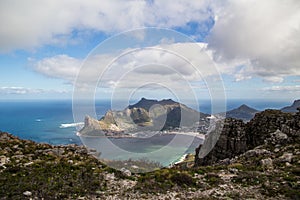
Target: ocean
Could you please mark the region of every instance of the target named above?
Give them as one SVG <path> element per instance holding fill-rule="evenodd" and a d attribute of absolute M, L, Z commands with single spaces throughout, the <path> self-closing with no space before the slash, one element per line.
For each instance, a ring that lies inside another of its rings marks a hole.
<path fill-rule="evenodd" d="M 5 131 L 24 139 L 29 139 L 41 143 L 47 143 L 55 145 L 76 144 L 81 145 L 82 143 L 81 139 L 76 134 L 76 130 L 73 118 L 72 109 L 72 102 L 69 100 L 55 100 L 47 101 L 43 100 L 9 101 L 2 101 L 0 103 L 0 130 Z M 144 153 L 147 152 L 151 152 L 161 148 L 164 144 L 160 144 L 155 137 L 151 140 L 138 141 L 127 139 L 118 139 L 114 142 L 116 143 L 127 151 L 131 152 L 135 151 Z M 263 110 L 267 108 L 272 108 L 277 109 L 291 104 L 291 102 L 277 101 L 272 102 L 259 100 L 231 100 L 227 102 L 227 109 L 232 109 L 237 107 L 244 103 L 259 110 Z M 195 140 L 187 151 L 183 152 L 182 148 L 186 148 L 177 144 L 167 151 L 172 153 L 170 160 L 159 160 L 163 165 L 167 165 L 179 159 L 183 154 L 193 152 L 195 147 L 202 141 Z M 106 111 L 110 109 L 110 101 L 103 100 L 95 102 L 97 115 L 99 118 L 104 115 Z M 199 110 L 205 113 L 210 113 L 210 101 L 201 101 Z M 93 147 L 95 141 L 88 139 L 85 142 L 85 145 L 88 141 L 89 146 Z M 164 141 L 170 141 L 170 138 L 165 138 Z M 113 155 L 103 153 L 108 157 Z M 192 107 L 196 109 L 194 105 L 188 105 Z M 176 149 L 180 149 L 181 150 L 176 153 Z"/>

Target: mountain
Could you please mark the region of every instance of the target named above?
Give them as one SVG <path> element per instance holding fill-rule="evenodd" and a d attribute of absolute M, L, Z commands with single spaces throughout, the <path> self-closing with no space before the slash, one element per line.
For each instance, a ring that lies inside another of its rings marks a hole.
<path fill-rule="evenodd" d="M 94 135 L 113 134 L 111 135 L 121 134 L 124 132 L 134 132 L 146 130 L 160 131 L 161 130 L 172 130 L 176 128 L 183 128 L 191 130 L 197 130 L 200 124 L 202 123 L 202 128 L 204 124 L 207 124 L 207 118 L 209 115 L 199 112 L 190 108 L 183 104 L 174 101 L 170 99 L 165 99 L 160 101 L 149 99 L 143 98 L 135 104 L 130 105 L 121 111 L 109 111 L 95 125 L 95 120 L 90 117 L 86 117 L 85 122 L 85 126 L 80 132 L 81 135 Z"/>
<path fill-rule="evenodd" d="M 227 110 L 226 117 L 231 118 L 240 119 L 244 121 L 248 121 L 252 119 L 255 115 L 255 114 L 259 112 L 259 111 L 244 104 L 239 107 L 235 109 L 228 111 Z"/>
<path fill-rule="evenodd" d="M 296 100 L 295 100 L 291 106 L 288 106 L 281 109 L 282 112 L 296 113 L 297 112 L 297 108 L 300 108 L 300 99 Z"/>

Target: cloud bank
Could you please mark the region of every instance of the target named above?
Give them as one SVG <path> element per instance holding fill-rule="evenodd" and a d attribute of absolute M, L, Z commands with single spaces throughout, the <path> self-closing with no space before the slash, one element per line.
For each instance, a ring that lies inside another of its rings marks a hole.
<path fill-rule="evenodd" d="M 77 76 L 80 71 L 85 74 L 81 74 L 82 82 L 92 85 L 99 80 L 102 87 L 114 88 L 115 87 L 132 88 L 148 80 L 148 82 L 158 81 L 163 84 L 171 83 L 180 87 L 183 81 L 196 82 L 201 82 L 209 76 L 218 75 L 218 71 L 212 67 L 213 63 L 209 54 L 206 50 L 206 45 L 201 43 L 197 44 L 193 43 L 176 43 L 172 44 L 165 44 L 139 49 L 125 49 L 120 52 L 121 56 L 113 54 L 98 54 L 92 55 L 89 59 L 84 61 L 76 58 L 65 55 L 58 55 L 37 61 L 32 60 L 32 66 L 35 71 L 48 77 L 63 79 L 73 84 Z M 109 67 L 104 64 L 109 63 L 114 61 Z M 195 51 L 195 47 L 203 52 Z M 197 64 L 195 67 L 193 64 Z"/>
<path fill-rule="evenodd" d="M 193 24 L 208 30 L 205 40 L 221 72 L 232 75 L 238 81 L 259 77 L 269 82 L 283 82 L 286 76 L 300 76 L 300 1 L 296 0 L 236 0 L 214 1 L 206 0 L 198 1 L 172 0 L 160 1 L 129 1 L 125 3 L 120 0 L 89 1 L 69 0 L 64 1 L 48 0 L 43 1 L 33 0 L 26 1 L 4 0 L 0 2 L 0 25 L 5 28 L 0 28 L 0 52 L 12 52 L 19 49 L 31 50 L 46 45 L 68 45 L 78 42 L 91 34 L 100 32 L 109 36 L 120 31 L 148 26 L 187 29 Z M 50 77 L 61 78 L 69 81 L 73 80 L 81 61 L 66 55 L 59 55 L 49 58 L 45 58 L 37 62 L 35 70 Z M 189 35 L 195 38 L 202 33 L 198 27 L 190 30 Z M 157 69 L 157 73 L 166 73 Z M 180 71 L 187 70 L 183 66 Z M 213 23 L 207 22 L 214 18 Z M 165 58 L 159 55 L 161 60 Z M 212 26 L 207 28 L 202 26 Z"/>
<path fill-rule="evenodd" d="M 283 77 L 291 75 L 300 75 L 300 11 L 300 1 L 294 0 L 288 0 L 284 1 L 276 0 L 266 0 L 262 1 L 258 0 L 230 0 L 214 11 L 217 19 L 208 38 L 209 47 L 215 51 L 215 59 L 227 62 L 231 60 L 238 59 L 248 61 L 237 73 L 240 80 L 247 79 L 247 77 L 256 76 L 263 77 L 266 81 L 279 82 L 283 81 Z"/>
<path fill-rule="evenodd" d="M 88 32 L 100 32 L 109 34 L 136 28 L 146 27 L 162 27 L 171 28 L 184 26 L 191 22 L 198 22 L 205 21 L 211 14 L 206 12 L 209 5 L 207 0 L 201 1 L 187 1 L 183 0 L 175 1 L 168 0 L 162 1 L 142 1 L 130 0 L 125 2 L 121 0 L 91 0 L 87 1 L 73 0 L 67 0 L 63 1 L 55 0 L 46 0 L 42 1 L 36 0 L 21 1 L 13 0 L 4 0 L 0 2 L 0 26 L 5 28 L 0 28 L 0 52 L 8 52 L 17 49 L 30 49 L 49 44 L 55 45 L 59 45 L 67 43 L 73 43 Z"/>
<path fill-rule="evenodd" d="M 13 87 L 9 86 L 11 87 L 0 87 L 0 94 L 7 94 L 22 95 L 33 94 L 37 94 L 52 93 L 59 93 L 57 94 L 67 93 L 67 91 L 60 90 L 62 91 L 56 90 L 48 90 L 35 88 L 18 87 Z"/>

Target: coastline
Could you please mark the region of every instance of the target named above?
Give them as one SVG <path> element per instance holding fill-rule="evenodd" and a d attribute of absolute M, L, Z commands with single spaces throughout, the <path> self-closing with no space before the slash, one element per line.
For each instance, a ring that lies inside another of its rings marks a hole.
<path fill-rule="evenodd" d="M 79 132 L 76 132 L 76 136 L 81 137 L 99 137 L 116 138 L 143 138 L 147 139 L 149 137 L 138 137 L 132 134 L 131 135 L 127 134 L 117 135 L 98 135 L 100 136 L 94 135 L 83 135 Z M 161 136 L 168 135 L 181 135 L 193 137 L 196 137 L 203 140 L 205 139 L 205 134 L 190 132 L 166 132 L 168 133 L 164 133 L 154 134 L 157 135 Z"/>
<path fill-rule="evenodd" d="M 180 164 L 181 163 L 185 160 L 188 155 L 189 154 L 183 154 L 185 155 L 181 156 L 179 160 L 174 163 L 174 165 Z"/>

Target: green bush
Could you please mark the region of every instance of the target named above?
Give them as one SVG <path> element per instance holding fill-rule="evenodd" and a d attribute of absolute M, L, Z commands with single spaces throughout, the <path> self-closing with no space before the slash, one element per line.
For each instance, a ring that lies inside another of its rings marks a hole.
<path fill-rule="evenodd" d="M 171 181 L 176 184 L 180 186 L 191 186 L 195 185 L 195 181 L 189 174 L 185 173 L 176 173 L 171 176 Z"/>

